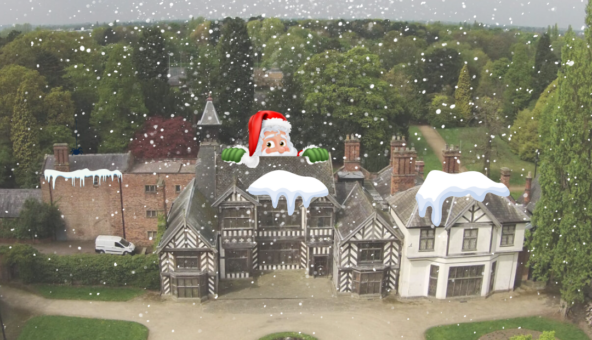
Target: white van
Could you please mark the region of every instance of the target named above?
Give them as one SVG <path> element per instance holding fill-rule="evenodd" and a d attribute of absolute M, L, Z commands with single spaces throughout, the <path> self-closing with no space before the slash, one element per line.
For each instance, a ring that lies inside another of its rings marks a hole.
<path fill-rule="evenodd" d="M 124 255 L 132 254 L 135 249 L 135 245 L 119 236 L 113 236 L 101 235 L 96 238 L 95 245 L 95 251 L 98 253 L 102 253 Z"/>

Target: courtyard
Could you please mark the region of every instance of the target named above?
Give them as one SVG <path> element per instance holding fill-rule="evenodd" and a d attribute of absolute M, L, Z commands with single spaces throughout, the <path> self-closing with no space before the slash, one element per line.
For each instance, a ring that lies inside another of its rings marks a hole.
<path fill-rule="evenodd" d="M 508 292 L 494 294 L 486 299 L 480 298 L 464 300 L 440 300 L 414 299 L 399 301 L 393 297 L 377 300 L 358 299 L 335 293 L 328 278 L 306 278 L 301 271 L 275 271 L 248 280 L 222 281 L 220 298 L 201 303 L 194 300 L 180 300 L 163 299 L 156 293 L 150 292 L 126 302 L 114 302 L 46 299 L 16 288 L 5 286 L 0 287 L 1 300 L 9 310 L 15 308 L 26 311 L 32 315 L 58 315 L 125 320 L 138 322 L 149 328 L 149 339 L 257 339 L 266 334 L 284 331 L 301 331 L 324 340 L 351 339 L 424 339 L 424 333 L 428 328 L 439 325 L 537 315 L 552 316 L 558 311 L 558 297 L 538 293 Z"/>

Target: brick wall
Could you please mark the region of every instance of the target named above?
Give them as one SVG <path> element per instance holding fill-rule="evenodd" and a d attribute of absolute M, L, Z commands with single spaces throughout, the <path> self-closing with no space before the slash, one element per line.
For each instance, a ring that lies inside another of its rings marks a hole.
<path fill-rule="evenodd" d="M 80 180 L 75 180 L 77 185 L 73 186 L 71 180 L 58 177 L 56 181 L 55 188 L 51 188 L 52 201 L 57 203 L 66 223 L 66 235 L 69 240 L 93 240 L 99 235 L 116 235 L 123 236 L 123 227 L 121 215 L 121 202 L 119 190 L 119 179 L 115 176 L 113 182 L 109 176 L 106 181 L 97 186 L 93 186 L 92 178 L 86 178 L 84 186 L 80 187 Z M 175 198 L 180 194 L 175 192 L 175 185 L 181 185 L 181 191 L 194 178 L 195 174 L 145 174 L 123 173 L 122 185 L 123 201 L 126 238 L 138 246 L 151 245 L 152 241 L 148 239 L 148 231 L 156 231 L 157 219 L 146 217 L 146 210 L 164 211 L 166 201 L 166 214 Z M 45 179 L 41 177 L 42 198 L 44 202 L 50 202 L 50 185 Z M 164 180 L 164 187 L 157 187 L 156 193 L 145 193 L 145 185 L 155 185 L 160 177 Z"/>

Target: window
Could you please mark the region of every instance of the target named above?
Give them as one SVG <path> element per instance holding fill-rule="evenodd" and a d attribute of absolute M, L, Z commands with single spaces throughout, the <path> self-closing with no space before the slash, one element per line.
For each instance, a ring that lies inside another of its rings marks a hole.
<path fill-rule="evenodd" d="M 225 250 L 226 266 L 226 272 L 228 273 L 245 272 L 249 272 L 248 263 L 248 250 Z"/>
<path fill-rule="evenodd" d="M 332 208 L 311 207 L 309 211 L 310 211 L 309 226 L 312 227 L 332 227 L 331 219 L 333 212 Z"/>
<path fill-rule="evenodd" d="M 114 245 L 115 247 L 120 248 L 124 248 L 123 245 L 119 244 L 121 243 L 115 242 Z"/>
<path fill-rule="evenodd" d="M 288 215 L 286 202 L 287 201 L 283 200 L 278 202 L 277 208 L 273 208 L 271 202 L 264 204 L 262 208 L 258 209 L 260 212 L 258 216 L 258 223 L 263 227 L 301 227 L 301 214 L 300 209 L 296 208 L 292 215 Z M 297 201 L 296 202 L 295 206 L 299 208 L 301 200 Z"/>
<path fill-rule="evenodd" d="M 252 220 L 251 218 L 253 214 L 250 209 L 240 208 L 230 208 L 228 209 L 224 209 L 223 214 L 224 218 L 223 221 L 223 226 L 225 229 L 240 228 L 252 228 Z"/>
<path fill-rule="evenodd" d="M 477 241 L 478 229 L 465 229 L 464 232 L 464 236 L 462 250 L 465 251 L 475 251 L 477 248 Z"/>
<path fill-rule="evenodd" d="M 98 184 L 99 186 L 99 177 L 97 176 L 93 176 L 93 185 L 97 186 Z"/>
<path fill-rule="evenodd" d="M 508 226 L 502 226 L 501 242 L 501 246 L 512 246 L 514 245 L 515 231 L 515 225 L 512 225 Z"/>
<path fill-rule="evenodd" d="M 300 265 L 300 249 L 301 245 L 300 242 L 273 242 L 271 243 L 262 243 L 259 247 L 259 261 L 268 265 Z"/>
<path fill-rule="evenodd" d="M 157 211 L 155 210 L 147 210 L 146 213 L 146 217 L 149 218 L 156 218 L 157 216 Z"/>
<path fill-rule="evenodd" d="M 145 185 L 145 193 L 156 193 L 156 185 Z"/>
<path fill-rule="evenodd" d="M 428 296 L 436 296 L 437 286 L 438 282 L 439 266 L 433 265 L 430 266 L 429 285 L 428 292 Z"/>
<path fill-rule="evenodd" d="M 450 267 L 447 290 L 447 297 L 462 296 L 480 295 L 483 277 L 484 265 L 479 265 L 476 266 Z"/>
<path fill-rule="evenodd" d="M 173 294 L 180 298 L 193 298 L 200 297 L 200 278 L 190 277 L 185 278 L 176 278 L 171 279 L 172 287 Z"/>
<path fill-rule="evenodd" d="M 180 193 L 181 191 L 181 185 L 175 185 L 175 193 Z"/>
<path fill-rule="evenodd" d="M 421 229 L 420 234 L 420 243 L 419 250 L 422 251 L 434 251 L 435 229 L 429 229 Z"/>
<path fill-rule="evenodd" d="M 179 253 L 175 254 L 175 258 L 176 268 L 179 270 L 190 270 L 195 271 L 199 270 L 199 253 L 193 252 L 188 252 L 186 253 Z"/>
<path fill-rule="evenodd" d="M 369 263 L 382 262 L 382 258 L 383 246 L 381 243 L 358 243 L 359 254 L 359 258 L 358 263 Z"/>
<path fill-rule="evenodd" d="M 150 240 L 154 240 L 156 237 L 157 232 L 155 231 L 148 231 L 147 234 L 148 239 Z"/>
<path fill-rule="evenodd" d="M 382 285 L 383 277 L 383 271 L 373 272 L 363 272 L 353 271 L 353 291 L 361 295 L 368 294 L 380 294 Z"/>

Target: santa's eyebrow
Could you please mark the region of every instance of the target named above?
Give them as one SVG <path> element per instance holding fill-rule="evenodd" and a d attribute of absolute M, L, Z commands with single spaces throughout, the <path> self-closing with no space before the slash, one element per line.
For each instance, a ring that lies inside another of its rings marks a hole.
<path fill-rule="evenodd" d="M 266 139 L 271 138 L 277 135 L 275 134 L 271 134 L 269 135 L 264 137 L 263 139 Z"/>

